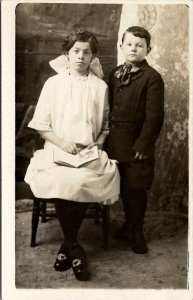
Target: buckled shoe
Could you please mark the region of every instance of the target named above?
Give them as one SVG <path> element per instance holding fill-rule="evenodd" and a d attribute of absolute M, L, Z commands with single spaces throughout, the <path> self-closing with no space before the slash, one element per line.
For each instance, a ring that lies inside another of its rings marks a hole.
<path fill-rule="evenodd" d="M 71 266 L 71 261 L 69 257 L 68 251 L 63 247 L 65 246 L 62 246 L 59 251 L 54 265 L 54 269 L 57 271 L 65 271 L 71 268 L 72 264 Z"/>

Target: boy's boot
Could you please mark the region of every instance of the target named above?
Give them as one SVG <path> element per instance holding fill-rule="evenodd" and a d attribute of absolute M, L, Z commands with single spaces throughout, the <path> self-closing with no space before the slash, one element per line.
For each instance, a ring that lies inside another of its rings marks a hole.
<path fill-rule="evenodd" d="M 127 169 L 124 164 L 119 164 L 119 171 L 122 178 L 121 181 L 121 187 L 120 185 L 121 193 L 121 197 L 123 208 L 123 209 L 125 216 L 125 221 L 118 230 L 115 236 L 116 239 L 121 240 L 126 240 L 130 242 L 131 240 L 131 229 L 130 214 L 129 209 L 128 192 L 128 188 L 127 177 L 126 173 Z"/>
<path fill-rule="evenodd" d="M 144 218 L 147 206 L 147 197 L 146 190 L 141 189 L 135 190 L 131 189 L 133 190 L 130 190 L 130 194 L 128 195 L 129 201 L 130 218 L 132 230 L 132 246 L 133 252 L 137 253 L 138 254 L 144 254 L 148 252 L 146 241 L 144 236 L 143 229 Z"/>
<path fill-rule="evenodd" d="M 128 196 L 126 200 L 124 196 L 122 196 L 122 203 L 125 216 L 125 221 L 118 230 L 115 235 L 115 238 L 119 240 L 128 240 L 126 241 L 131 242 L 131 225 L 129 211 L 128 200 Z"/>

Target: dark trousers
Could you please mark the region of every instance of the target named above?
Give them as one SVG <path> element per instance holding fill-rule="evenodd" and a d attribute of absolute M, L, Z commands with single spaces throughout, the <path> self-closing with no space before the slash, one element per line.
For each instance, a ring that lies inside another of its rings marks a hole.
<path fill-rule="evenodd" d="M 136 186 L 132 186 L 129 184 L 130 180 L 128 177 L 130 173 L 131 172 L 127 172 L 127 166 L 125 165 L 120 164 L 119 167 L 120 174 L 121 178 L 121 197 L 125 214 L 126 220 L 131 227 L 132 231 L 140 230 L 140 232 L 143 228 L 143 223 L 146 210 L 147 206 L 147 190 L 144 188 L 137 188 Z"/>
<path fill-rule="evenodd" d="M 64 245 L 66 245 L 69 249 L 74 247 L 78 242 L 78 233 L 81 225 L 84 218 L 87 207 L 87 203 L 83 203 L 65 200 L 56 199 L 55 203 L 55 207 L 56 211 L 59 221 L 61 227 L 64 235 Z"/>

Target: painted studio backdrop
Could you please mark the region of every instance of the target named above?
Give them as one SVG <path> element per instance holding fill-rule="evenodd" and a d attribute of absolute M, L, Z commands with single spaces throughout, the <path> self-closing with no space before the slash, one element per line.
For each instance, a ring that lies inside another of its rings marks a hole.
<path fill-rule="evenodd" d="M 188 50 L 189 38 L 188 34 L 189 18 L 189 7 L 183 4 L 175 5 L 133 5 L 109 4 L 80 4 L 50 3 L 38 4 L 24 3 L 18 5 L 16 9 L 16 181 L 22 181 L 27 166 L 34 150 L 39 147 L 39 136 L 32 130 L 26 127 L 31 118 L 41 90 L 46 79 L 55 73 L 50 67 L 48 62 L 61 54 L 61 47 L 64 37 L 73 30 L 79 29 L 88 30 L 94 33 L 99 41 L 99 56 L 105 76 L 104 80 L 108 80 L 108 74 L 116 65 L 122 63 L 122 58 L 119 49 L 120 37 L 125 29 L 132 25 L 142 26 L 149 30 L 152 36 L 152 50 L 147 60 L 162 74 L 165 84 L 165 122 L 157 143 L 155 180 L 150 193 L 149 210 L 154 211 L 161 211 L 171 214 L 187 215 L 188 207 L 188 121 L 189 77 Z"/>

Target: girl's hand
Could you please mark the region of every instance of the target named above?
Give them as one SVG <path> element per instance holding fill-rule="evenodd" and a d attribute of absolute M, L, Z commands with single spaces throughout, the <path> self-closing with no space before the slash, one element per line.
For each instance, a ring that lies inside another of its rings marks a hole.
<path fill-rule="evenodd" d="M 86 148 L 91 149 L 95 146 L 97 146 L 99 150 L 102 150 L 103 148 L 103 146 L 107 136 L 107 134 L 103 133 L 101 133 L 97 138 L 95 142 L 94 142 L 87 146 L 89 147 Z"/>
<path fill-rule="evenodd" d="M 68 142 L 62 141 L 59 146 L 62 150 L 68 153 L 74 154 L 74 155 L 78 153 L 79 152 L 78 149 L 77 145 L 73 142 Z"/>
<path fill-rule="evenodd" d="M 90 144 L 90 146 L 89 144 L 87 148 L 90 149 L 91 149 L 95 146 L 97 146 L 99 150 L 102 150 L 103 146 L 104 145 L 98 142 L 94 142 Z"/>
<path fill-rule="evenodd" d="M 61 137 L 56 136 L 53 132 L 47 131 L 42 131 L 40 130 L 38 131 L 42 138 L 50 142 L 60 148 L 64 151 L 73 154 L 77 154 L 79 152 L 78 149 L 77 145 L 73 142 L 68 142 L 64 141 Z"/>

